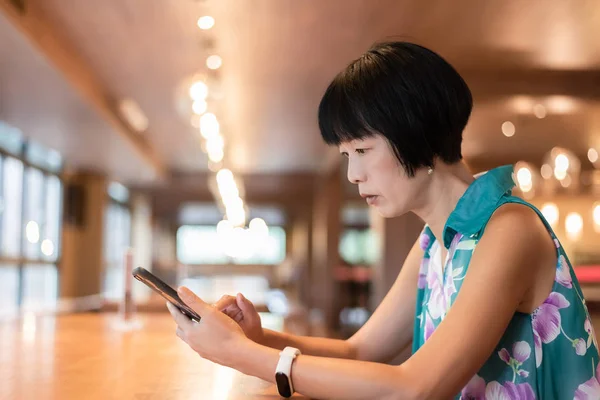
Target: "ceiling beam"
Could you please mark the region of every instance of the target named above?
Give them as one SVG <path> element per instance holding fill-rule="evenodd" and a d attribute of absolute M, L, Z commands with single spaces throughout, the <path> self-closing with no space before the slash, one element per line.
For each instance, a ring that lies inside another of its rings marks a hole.
<path fill-rule="evenodd" d="M 163 178 L 167 176 L 167 168 L 149 141 L 135 131 L 120 115 L 118 111 L 118 101 L 109 92 L 86 61 L 81 57 L 67 37 L 60 29 L 49 21 L 34 1 L 0 0 L 0 10 L 7 18 L 57 70 L 64 75 L 66 79 L 92 107 L 100 116 L 106 120 L 113 129 L 132 145 L 134 149 L 153 169 L 157 177 Z"/>
<path fill-rule="evenodd" d="M 500 97 L 519 95 L 526 95 L 543 97 L 553 95 L 564 95 L 586 100 L 600 100 L 600 70 L 563 70 L 521 69 L 519 70 L 493 70 L 461 71 L 467 83 L 472 90 L 476 101 L 496 100 Z"/>

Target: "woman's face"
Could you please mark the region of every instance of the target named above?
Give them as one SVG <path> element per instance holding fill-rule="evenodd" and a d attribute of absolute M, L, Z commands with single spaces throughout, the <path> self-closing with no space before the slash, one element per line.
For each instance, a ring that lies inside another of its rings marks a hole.
<path fill-rule="evenodd" d="M 417 170 L 415 176 L 411 178 L 406 175 L 387 140 L 379 134 L 373 136 L 340 144 L 339 152 L 348 158 L 348 168 L 347 177 L 350 182 L 358 185 L 359 192 L 369 205 L 375 207 L 382 216 L 389 218 L 402 215 L 414 209 L 418 206 L 426 185 L 428 173 L 422 168 Z"/>

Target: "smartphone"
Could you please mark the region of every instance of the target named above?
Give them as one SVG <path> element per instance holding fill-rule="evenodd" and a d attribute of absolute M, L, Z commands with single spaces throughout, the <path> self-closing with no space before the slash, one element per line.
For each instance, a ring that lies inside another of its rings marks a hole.
<path fill-rule="evenodd" d="M 186 316 L 193 321 L 200 322 L 201 317 L 181 300 L 175 289 L 174 289 L 149 271 L 139 266 L 132 271 L 132 275 L 137 279 L 151 288 L 176 307 Z"/>

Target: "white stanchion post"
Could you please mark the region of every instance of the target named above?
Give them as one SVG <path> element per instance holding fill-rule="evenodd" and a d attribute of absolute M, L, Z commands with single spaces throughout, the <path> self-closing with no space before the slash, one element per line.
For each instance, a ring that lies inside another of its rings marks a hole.
<path fill-rule="evenodd" d="M 135 306 L 132 291 L 133 278 L 132 274 L 133 268 L 133 257 L 134 253 L 132 248 L 127 248 L 124 252 L 123 258 L 124 288 L 124 295 L 120 307 L 120 313 L 123 321 L 128 322 L 131 320 L 135 310 Z"/>
<path fill-rule="evenodd" d="M 132 290 L 134 278 L 133 278 L 132 273 L 134 265 L 134 252 L 132 248 L 127 248 L 123 254 L 123 297 L 119 305 L 119 310 L 118 315 L 113 324 L 114 329 L 125 332 L 141 329 L 143 326 L 141 321 L 135 319 L 135 305 Z"/>

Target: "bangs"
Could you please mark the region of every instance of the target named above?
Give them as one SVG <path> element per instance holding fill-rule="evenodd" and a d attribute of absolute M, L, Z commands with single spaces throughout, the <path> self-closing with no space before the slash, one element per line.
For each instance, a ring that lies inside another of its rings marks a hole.
<path fill-rule="evenodd" d="M 323 140 L 329 145 L 339 145 L 344 142 L 363 139 L 367 137 L 374 136 L 376 131 L 368 122 L 363 114 L 364 106 L 362 102 L 365 96 L 355 90 L 348 89 L 347 86 L 353 87 L 344 82 L 346 77 L 342 75 L 337 77 L 330 85 L 323 96 L 319 106 L 318 117 L 319 127 Z"/>
<path fill-rule="evenodd" d="M 403 42 L 386 42 L 374 46 L 359 58 L 352 62 L 334 78 L 322 97 L 318 112 L 318 123 L 323 140 L 330 145 L 339 145 L 343 143 L 380 135 L 388 141 L 399 163 L 409 176 L 414 176 L 416 170 L 422 167 L 432 167 L 437 159 L 448 164 L 459 162 L 462 158 L 461 152 L 462 134 L 472 110 L 472 95 L 466 83 L 453 67 L 433 51 L 415 44 Z"/>

